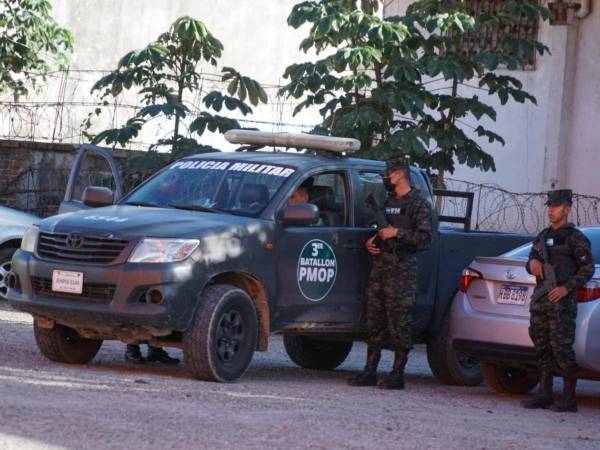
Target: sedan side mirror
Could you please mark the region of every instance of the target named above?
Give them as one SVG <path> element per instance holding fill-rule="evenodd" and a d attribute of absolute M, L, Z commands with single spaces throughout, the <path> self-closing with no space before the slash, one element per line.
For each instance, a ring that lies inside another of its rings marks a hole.
<path fill-rule="evenodd" d="M 108 206 L 113 204 L 114 196 L 113 191 L 109 189 L 104 187 L 93 186 L 89 186 L 85 188 L 82 197 L 82 201 L 84 205 L 95 208 L 96 207 Z"/>
<path fill-rule="evenodd" d="M 285 226 L 307 226 L 315 224 L 319 221 L 319 211 L 317 205 L 306 203 L 286 206 L 282 211 L 280 217 Z"/>

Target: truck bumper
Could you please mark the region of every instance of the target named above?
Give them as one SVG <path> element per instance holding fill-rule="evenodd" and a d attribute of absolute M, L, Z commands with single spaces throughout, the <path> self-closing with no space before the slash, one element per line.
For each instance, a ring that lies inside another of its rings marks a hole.
<path fill-rule="evenodd" d="M 535 365 L 535 356 L 534 347 L 528 332 L 530 318 L 513 316 L 499 313 L 482 312 L 474 309 L 464 293 L 458 292 L 454 299 L 451 311 L 450 338 L 453 345 L 457 350 L 485 361 L 493 361 L 520 364 Z M 583 369 L 600 373 L 600 300 L 578 304 L 578 310 L 575 341 L 574 348 L 578 365 Z"/>
<path fill-rule="evenodd" d="M 12 271 L 17 277 L 17 288 L 9 290 L 8 300 L 15 309 L 32 314 L 35 318 L 46 319 L 75 328 L 95 330 L 100 336 L 122 338 L 132 334 L 140 335 L 141 329 L 154 336 L 162 336 L 174 331 L 183 331 L 189 326 L 194 302 L 189 300 L 200 291 L 194 282 L 193 269 L 194 260 L 189 259 L 180 263 L 154 264 L 85 265 L 43 260 L 30 253 L 18 250 L 12 259 Z M 53 270 L 83 272 L 83 291 L 81 295 L 60 293 L 52 291 Z"/>

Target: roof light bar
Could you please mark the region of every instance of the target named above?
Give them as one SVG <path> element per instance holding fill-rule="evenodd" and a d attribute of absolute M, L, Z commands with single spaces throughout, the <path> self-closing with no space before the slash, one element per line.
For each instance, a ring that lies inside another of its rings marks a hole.
<path fill-rule="evenodd" d="M 303 148 L 328 151 L 342 153 L 354 153 L 360 149 L 360 141 L 355 139 L 314 135 L 303 133 L 273 132 L 266 132 L 247 130 L 234 129 L 226 132 L 225 137 L 228 142 L 235 144 L 274 146 Z"/>

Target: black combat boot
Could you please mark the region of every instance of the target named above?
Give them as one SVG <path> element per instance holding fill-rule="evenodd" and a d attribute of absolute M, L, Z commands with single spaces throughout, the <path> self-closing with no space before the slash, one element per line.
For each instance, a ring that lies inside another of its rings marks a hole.
<path fill-rule="evenodd" d="M 380 383 L 378 387 L 382 389 L 388 389 L 401 390 L 405 388 L 404 377 L 404 372 L 405 368 L 408 358 L 408 351 L 396 351 L 395 354 L 395 358 L 393 368 L 389 375 Z"/>
<path fill-rule="evenodd" d="M 555 402 L 551 407 L 552 411 L 559 412 L 577 412 L 578 410 L 576 399 L 576 388 L 577 378 L 576 374 L 570 374 L 564 376 L 563 380 L 564 384 L 563 396 Z"/>
<path fill-rule="evenodd" d="M 540 375 L 539 390 L 532 399 L 520 402 L 522 407 L 530 409 L 545 409 L 550 407 L 554 403 L 553 392 L 553 375 L 552 371 L 548 369 L 542 370 Z"/>
<path fill-rule="evenodd" d="M 381 348 L 369 344 L 367 352 L 367 361 L 364 370 L 356 376 L 349 379 L 347 383 L 352 386 L 377 386 L 377 369 L 381 356 Z"/>
<path fill-rule="evenodd" d="M 125 356 L 125 360 L 137 364 L 144 364 L 147 360 L 142 356 L 139 345 L 135 344 L 127 344 L 126 349 Z"/>
<path fill-rule="evenodd" d="M 173 365 L 179 364 L 180 359 L 171 357 L 163 348 L 149 346 L 148 351 L 147 358 L 146 356 L 147 361 L 152 362 L 159 362 L 164 364 Z"/>

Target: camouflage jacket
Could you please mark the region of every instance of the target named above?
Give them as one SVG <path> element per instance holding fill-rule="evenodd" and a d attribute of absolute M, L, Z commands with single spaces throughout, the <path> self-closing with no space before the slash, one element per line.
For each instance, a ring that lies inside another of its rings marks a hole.
<path fill-rule="evenodd" d="M 414 188 L 400 198 L 391 195 L 386 202 L 386 213 L 392 225 L 398 227 L 398 235 L 394 238 L 398 243 L 397 248 L 401 251 L 406 251 L 413 252 L 417 250 L 429 247 L 431 243 L 433 234 L 432 229 L 432 212 L 429 203 L 423 198 L 418 189 Z M 406 218 L 406 222 L 405 226 L 396 226 L 397 222 L 389 212 L 395 210 L 405 209 Z"/>
<path fill-rule="evenodd" d="M 544 263 L 540 248 L 540 242 L 545 238 L 549 262 L 554 267 L 558 284 L 564 286 L 570 293 L 590 280 L 595 269 L 590 242 L 586 236 L 572 224 L 569 223 L 557 230 L 547 228 L 540 232 L 533 242 L 526 268 L 530 272 L 529 262 L 534 259 Z M 537 278 L 538 284 L 543 280 Z"/>

